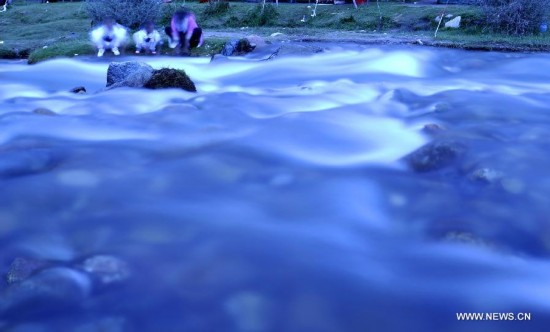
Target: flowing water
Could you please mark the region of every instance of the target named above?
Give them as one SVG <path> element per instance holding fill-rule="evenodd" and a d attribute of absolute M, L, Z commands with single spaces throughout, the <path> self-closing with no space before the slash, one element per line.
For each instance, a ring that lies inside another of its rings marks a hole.
<path fill-rule="evenodd" d="M 33 66 L 11 61 L 0 62 L 0 267 L 3 277 L 14 271 L 14 259 L 25 259 L 19 280 L 7 279 L 0 282 L 0 331 L 160 331 L 325 332 L 346 331 L 543 331 L 550 322 L 550 177 L 550 56 L 545 54 L 504 54 L 403 47 L 342 47 L 311 56 L 277 58 L 267 61 L 239 58 L 211 62 L 207 59 L 143 58 L 154 67 L 184 68 L 200 91 L 121 89 L 104 91 L 108 60 L 55 60 Z M 441 167 L 419 172 L 408 166 L 406 156 L 431 141 L 457 142 L 464 152 Z M 455 316 L 460 312 L 531 314 L 531 321 L 461 322 Z M 428 123 L 444 128 L 431 137 L 421 129 Z M 85 261 L 98 256 L 112 261 L 90 268 Z M 84 84 L 89 94 L 72 94 L 67 91 Z M 34 111 L 46 108 L 58 115 Z"/>

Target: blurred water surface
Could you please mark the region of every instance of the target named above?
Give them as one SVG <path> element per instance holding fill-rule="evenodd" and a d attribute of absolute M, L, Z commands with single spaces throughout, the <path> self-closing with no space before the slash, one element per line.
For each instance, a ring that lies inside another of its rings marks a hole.
<path fill-rule="evenodd" d="M 21 62 L 0 61 L 0 269 L 5 276 L 18 257 L 41 262 L 24 283 L 0 282 L 0 331 L 175 331 L 303 332 L 370 331 L 544 331 L 550 322 L 550 204 L 550 153 L 550 56 L 545 54 L 503 54 L 406 47 L 342 48 L 307 57 L 283 57 L 268 61 L 238 58 L 225 60 L 128 57 L 122 60 L 146 60 L 154 67 L 184 68 L 199 88 L 197 94 L 173 90 L 118 89 L 104 92 L 108 62 L 93 60 L 54 60 L 29 67 Z M 448 165 L 425 173 L 409 169 L 404 157 L 431 141 L 456 141 L 466 151 Z M 114 257 L 125 264 L 117 282 L 100 282 L 90 277 L 83 260 L 100 255 Z M 532 313 L 531 322 L 457 322 L 456 312 Z M 432 137 L 421 130 L 427 124 L 436 124 L 442 131 Z M 73 94 L 66 91 L 84 84 L 89 94 Z M 32 112 L 43 107 L 58 115 Z"/>

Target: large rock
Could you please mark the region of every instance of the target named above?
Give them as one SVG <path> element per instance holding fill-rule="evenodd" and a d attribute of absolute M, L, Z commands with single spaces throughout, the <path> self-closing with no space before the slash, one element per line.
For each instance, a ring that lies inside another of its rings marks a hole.
<path fill-rule="evenodd" d="M 197 91 L 194 83 L 183 70 L 174 69 L 168 68 L 164 68 L 159 70 L 154 71 L 150 79 L 145 83 L 144 87 L 150 89 L 178 88 L 191 92 L 195 92 Z"/>
<path fill-rule="evenodd" d="M 154 70 L 151 66 L 145 63 L 133 61 L 128 62 L 114 62 L 110 64 L 107 73 L 107 87 L 111 88 L 120 87 L 143 87 L 152 77 Z"/>
<path fill-rule="evenodd" d="M 179 88 L 188 91 L 193 92 L 197 91 L 194 83 L 183 70 L 166 68 L 155 70 L 149 65 L 145 63 L 131 61 L 133 62 L 114 62 L 109 65 L 107 76 L 107 89 L 111 89 L 124 87 L 156 89 L 169 88 Z"/>
<path fill-rule="evenodd" d="M 406 161 L 412 169 L 418 172 L 427 172 L 442 169 L 452 164 L 453 162 L 464 154 L 466 150 L 465 146 L 459 143 L 451 141 L 442 141 L 438 142 L 434 142 L 426 145 L 406 157 Z"/>

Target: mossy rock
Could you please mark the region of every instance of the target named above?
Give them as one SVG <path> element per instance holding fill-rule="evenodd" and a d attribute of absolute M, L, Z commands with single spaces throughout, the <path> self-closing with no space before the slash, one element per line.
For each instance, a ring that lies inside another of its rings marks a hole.
<path fill-rule="evenodd" d="M 179 88 L 191 92 L 195 92 L 197 91 L 194 83 L 183 70 L 174 69 L 168 68 L 163 68 L 154 72 L 151 78 L 144 86 L 145 88 L 152 89 Z"/>

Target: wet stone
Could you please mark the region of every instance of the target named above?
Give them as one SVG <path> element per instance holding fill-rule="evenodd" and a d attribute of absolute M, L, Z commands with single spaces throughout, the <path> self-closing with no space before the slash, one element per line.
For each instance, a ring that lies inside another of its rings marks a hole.
<path fill-rule="evenodd" d="M 46 269 L 35 275 L 19 283 L 10 285 L 3 295 L 0 300 L 0 316 L 10 317 L 12 319 L 28 319 L 29 317 L 45 315 L 54 312 L 61 312 L 69 308 L 73 308 L 79 305 L 89 296 L 91 289 L 91 281 L 87 275 L 76 270 L 64 267 L 55 267 Z"/>
<path fill-rule="evenodd" d="M 58 114 L 48 109 L 44 108 L 38 108 L 32 111 L 32 113 L 39 115 L 41 115 L 54 116 Z"/>
<path fill-rule="evenodd" d="M 443 127 L 437 124 L 432 124 L 434 123 L 430 124 L 427 124 L 423 127 L 422 132 L 429 135 L 433 135 L 434 136 L 442 133 L 446 131 L 447 130 Z"/>
<path fill-rule="evenodd" d="M 80 87 L 76 87 L 70 90 L 71 93 L 80 94 L 86 94 L 87 92 L 86 88 L 82 86 L 78 86 Z"/>
<path fill-rule="evenodd" d="M 470 233 L 460 232 L 450 232 L 445 235 L 443 239 L 444 241 L 452 243 L 472 245 L 475 246 L 488 248 L 492 246 L 484 240 Z"/>
<path fill-rule="evenodd" d="M 16 283 L 21 282 L 27 279 L 33 274 L 41 269 L 45 268 L 50 264 L 46 261 L 19 257 L 14 260 L 10 266 L 9 270 L 6 276 L 6 280 L 8 284 L 12 284 Z"/>
<path fill-rule="evenodd" d="M 422 147 L 405 158 L 405 159 L 410 168 L 417 172 L 428 172 L 442 169 L 451 165 L 456 160 L 465 153 L 466 149 L 465 146 L 459 143 L 451 141 L 441 141 L 430 143 Z"/>
<path fill-rule="evenodd" d="M 452 108 L 451 107 L 448 103 L 439 103 L 434 106 L 434 112 L 439 113 L 443 113 L 448 111 Z"/>
<path fill-rule="evenodd" d="M 144 84 L 152 75 L 154 70 L 151 66 L 145 63 L 133 61 L 128 62 L 116 62 L 110 63 L 107 73 L 107 88 L 115 84 L 119 87 L 124 86 L 137 87 Z M 134 81 L 139 80 L 139 83 Z"/>
<path fill-rule="evenodd" d="M 49 150 L 37 148 L 38 149 L 0 151 L 0 154 L 2 158 L 0 158 L 0 177 L 14 177 L 45 172 L 51 170 L 58 164 L 60 160 L 59 156 Z"/>
<path fill-rule="evenodd" d="M 489 168 L 483 168 L 473 171 L 470 175 L 470 180 L 477 182 L 489 184 L 495 183 L 503 178 L 503 173 L 500 172 Z"/>
<path fill-rule="evenodd" d="M 83 270 L 89 273 L 99 280 L 103 285 L 122 282 L 130 277 L 130 270 L 128 264 L 122 260 L 116 257 L 107 255 L 97 255 L 99 256 L 94 256 L 87 259 L 82 263 Z"/>

